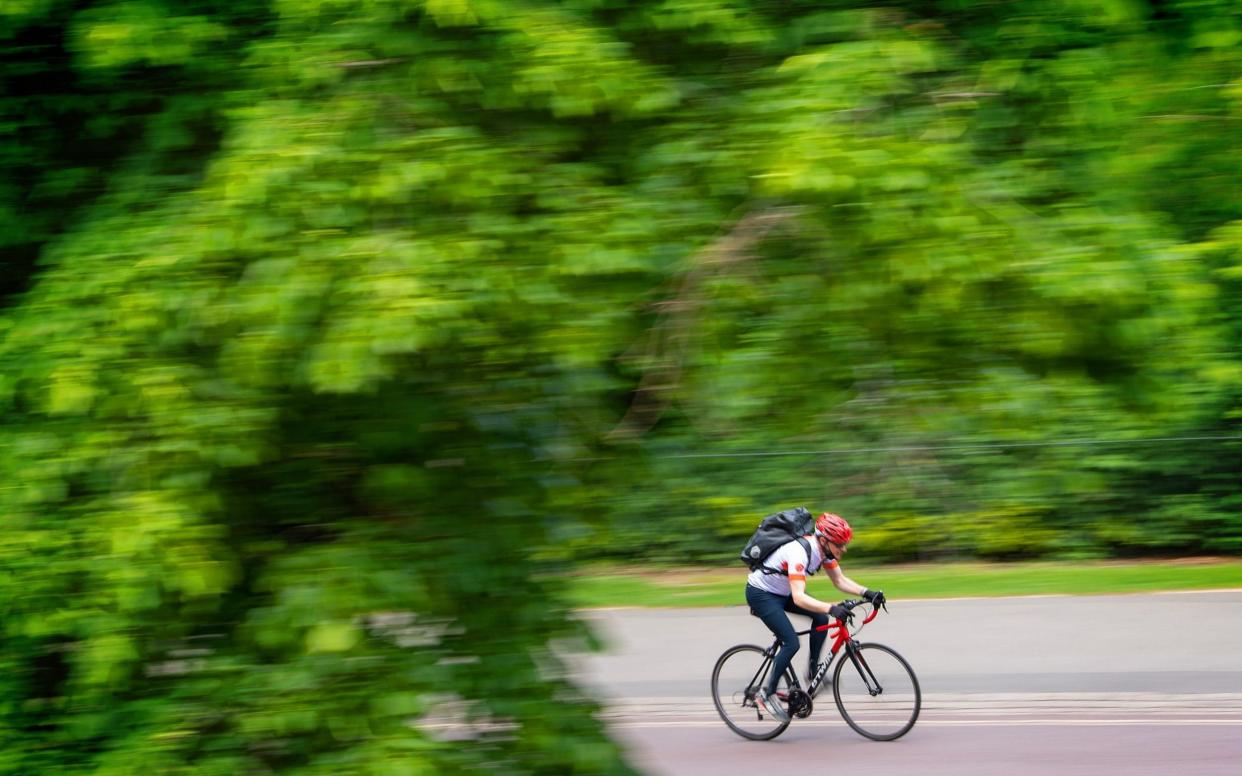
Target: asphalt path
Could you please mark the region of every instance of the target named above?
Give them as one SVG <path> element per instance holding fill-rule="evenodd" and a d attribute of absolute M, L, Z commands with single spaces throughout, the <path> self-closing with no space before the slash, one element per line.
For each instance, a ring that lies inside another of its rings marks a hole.
<path fill-rule="evenodd" d="M 855 774 L 982 774 L 1010 776 L 1057 774 L 1242 774 L 1242 591 L 1118 595 L 895 601 L 858 635 L 861 640 L 883 643 L 899 651 L 914 667 L 923 691 L 923 710 L 915 729 L 897 742 L 873 743 L 847 728 L 827 691 L 818 696 L 812 717 L 795 721 L 783 735 L 771 742 L 750 742 L 733 734 L 717 716 L 709 695 L 709 676 L 717 656 L 734 643 L 770 644 L 771 635 L 744 607 L 668 610 L 618 609 L 583 613 L 606 643 L 606 652 L 574 660 L 577 680 L 605 700 L 608 725 L 629 750 L 632 763 L 653 776 L 700 774 L 749 774 L 774 768 L 797 773 L 824 769 Z M 800 672 L 805 668 L 806 646 L 794 660 Z"/>

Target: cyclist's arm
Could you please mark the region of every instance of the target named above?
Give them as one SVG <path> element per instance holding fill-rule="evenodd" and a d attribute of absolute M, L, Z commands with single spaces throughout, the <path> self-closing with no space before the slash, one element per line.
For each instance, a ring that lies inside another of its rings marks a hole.
<path fill-rule="evenodd" d="M 826 566 L 825 571 L 829 578 L 837 589 L 849 595 L 861 595 L 866 588 L 845 576 L 838 564 L 835 563 L 830 566 Z"/>
<path fill-rule="evenodd" d="M 806 610 L 814 612 L 828 614 L 832 604 L 822 602 L 806 594 L 806 577 L 798 574 L 790 574 L 789 581 L 793 603 Z"/>

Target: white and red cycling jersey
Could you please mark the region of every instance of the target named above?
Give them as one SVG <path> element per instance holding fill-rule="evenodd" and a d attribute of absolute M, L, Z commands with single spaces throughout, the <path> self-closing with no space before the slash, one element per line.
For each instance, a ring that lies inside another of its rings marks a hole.
<path fill-rule="evenodd" d="M 805 580 L 807 576 L 815 573 L 823 566 L 834 567 L 838 562 L 831 558 L 825 560 L 815 538 L 810 536 L 806 541 L 810 548 L 810 558 L 799 541 L 793 540 L 779 547 L 761 565 L 773 571 L 765 573 L 760 569 L 751 572 L 747 579 L 748 584 L 762 590 L 784 596 L 791 596 L 790 579 L 800 579 Z M 786 573 L 771 573 L 774 571 Z"/>

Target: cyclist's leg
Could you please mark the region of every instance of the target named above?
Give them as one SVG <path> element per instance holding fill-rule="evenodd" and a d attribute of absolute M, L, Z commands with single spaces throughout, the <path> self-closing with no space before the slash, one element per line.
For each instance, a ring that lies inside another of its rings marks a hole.
<path fill-rule="evenodd" d="M 775 694 L 779 679 L 788 668 L 800 646 L 796 630 L 784 612 L 785 604 L 789 597 L 775 594 L 747 585 L 746 597 L 752 613 L 759 617 L 781 642 L 781 647 L 774 659 L 765 690 Z"/>
<path fill-rule="evenodd" d="M 819 661 L 821 652 L 827 638 L 827 632 L 822 630 L 813 630 L 809 638 L 809 652 L 808 679 L 813 673 Z M 827 614 L 812 612 L 795 605 L 791 596 L 785 606 L 785 611 L 811 618 L 813 628 L 825 625 L 830 621 Z"/>

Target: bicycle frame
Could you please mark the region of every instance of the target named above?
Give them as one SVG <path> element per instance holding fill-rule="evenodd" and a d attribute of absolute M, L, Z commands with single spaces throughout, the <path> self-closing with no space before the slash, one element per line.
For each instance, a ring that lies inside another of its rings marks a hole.
<path fill-rule="evenodd" d="M 848 653 L 853 640 L 844 621 L 837 620 L 821 626 L 796 632 L 799 637 L 818 631 L 828 632 L 835 628 L 836 634 L 829 634 L 832 639 L 828 658 L 821 661 L 805 691 L 814 699 L 835 658 L 842 648 L 846 648 Z M 776 638 L 766 652 L 766 657 L 750 683 L 750 687 L 758 687 L 761 679 L 765 677 L 782 642 Z M 856 666 L 868 687 L 869 692 L 874 696 L 882 691 L 866 664 L 858 665 L 856 660 Z M 802 689 L 795 671 L 791 668 L 788 672 L 792 688 Z M 872 610 L 860 625 L 865 625 L 873 620 L 878 614 L 878 608 Z"/>

